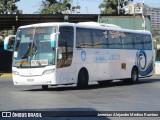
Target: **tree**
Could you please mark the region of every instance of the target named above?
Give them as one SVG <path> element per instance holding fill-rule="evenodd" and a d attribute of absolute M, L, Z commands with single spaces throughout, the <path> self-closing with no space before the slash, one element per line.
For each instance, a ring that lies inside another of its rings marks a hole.
<path fill-rule="evenodd" d="M 160 35 L 156 35 L 154 38 L 155 40 L 160 42 Z"/>
<path fill-rule="evenodd" d="M 119 1 L 119 14 L 124 14 L 125 13 L 125 9 L 123 7 L 128 5 L 129 3 L 130 2 L 134 0 L 131 0 L 104 0 L 103 3 L 102 2 L 99 6 L 100 9 L 104 9 L 105 10 L 101 10 L 101 14 L 118 14 L 118 1 Z"/>
<path fill-rule="evenodd" d="M 16 6 L 16 2 L 21 1 L 19 0 L 0 0 L 0 14 L 12 14 L 17 12 L 18 11 L 18 7 Z"/>
<path fill-rule="evenodd" d="M 153 36 L 154 37 L 158 35 L 158 32 L 156 28 L 152 28 L 151 31 L 151 32 Z"/>
<path fill-rule="evenodd" d="M 46 1 L 42 1 L 42 7 L 40 11 L 40 13 L 45 14 L 61 14 L 66 13 L 67 10 L 70 10 L 71 4 L 70 5 L 70 0 L 58 0 L 60 1 L 54 0 L 44 0 Z"/>
<path fill-rule="evenodd" d="M 160 42 L 160 35 L 157 30 L 156 28 L 152 28 L 151 30 L 152 36 L 155 41 Z"/>

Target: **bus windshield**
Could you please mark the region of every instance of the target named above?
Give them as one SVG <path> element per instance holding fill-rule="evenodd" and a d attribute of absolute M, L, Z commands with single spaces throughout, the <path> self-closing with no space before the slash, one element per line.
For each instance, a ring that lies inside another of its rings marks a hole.
<path fill-rule="evenodd" d="M 51 47 L 51 38 L 52 34 L 56 32 L 56 31 L 55 27 L 37 27 L 35 28 L 24 28 L 18 29 L 16 36 L 16 39 L 14 45 L 13 62 L 13 66 L 16 67 L 42 67 L 55 64 L 55 49 L 52 45 Z"/>

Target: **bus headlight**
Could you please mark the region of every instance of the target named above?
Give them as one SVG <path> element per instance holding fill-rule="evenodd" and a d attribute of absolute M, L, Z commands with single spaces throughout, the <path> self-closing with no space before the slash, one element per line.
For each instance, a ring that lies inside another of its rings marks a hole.
<path fill-rule="evenodd" d="M 15 71 L 12 71 L 12 74 L 15 75 L 19 75 L 19 72 Z"/>
<path fill-rule="evenodd" d="M 56 70 L 54 69 L 48 69 L 50 70 L 45 70 L 43 73 L 43 75 L 48 74 L 50 74 L 54 72 Z"/>

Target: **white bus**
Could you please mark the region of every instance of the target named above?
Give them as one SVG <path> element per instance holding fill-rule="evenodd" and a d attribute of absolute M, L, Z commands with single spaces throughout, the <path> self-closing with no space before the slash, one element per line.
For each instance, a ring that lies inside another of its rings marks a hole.
<path fill-rule="evenodd" d="M 41 85 L 43 89 L 47 89 L 49 85 L 60 85 L 77 84 L 78 87 L 83 88 L 87 86 L 89 82 L 98 81 L 98 83 L 103 85 L 114 80 L 126 79 L 132 83 L 137 83 L 140 77 L 147 77 L 153 75 L 153 55 L 154 57 L 152 38 L 151 33 L 146 31 L 132 30 L 123 29 L 114 25 L 108 25 L 91 22 L 77 23 L 72 23 L 61 22 L 57 23 L 45 23 L 22 26 L 17 30 L 16 39 L 14 44 L 12 72 L 14 85 Z"/>
<path fill-rule="evenodd" d="M 160 51 L 159 47 L 156 51 L 155 62 L 155 74 L 160 75 Z"/>

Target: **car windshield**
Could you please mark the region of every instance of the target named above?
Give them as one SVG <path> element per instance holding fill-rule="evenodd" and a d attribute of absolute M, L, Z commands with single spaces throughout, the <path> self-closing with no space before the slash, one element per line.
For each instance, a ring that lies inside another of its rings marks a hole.
<path fill-rule="evenodd" d="M 14 46 L 13 61 L 13 66 L 18 67 L 38 67 L 51 65 L 55 64 L 55 48 L 51 46 L 51 35 L 56 32 L 56 31 L 55 27 L 38 27 L 34 28 L 24 28 L 18 29 Z"/>

